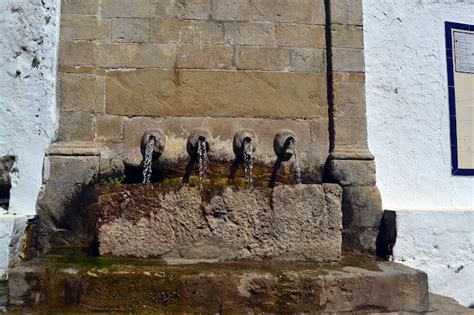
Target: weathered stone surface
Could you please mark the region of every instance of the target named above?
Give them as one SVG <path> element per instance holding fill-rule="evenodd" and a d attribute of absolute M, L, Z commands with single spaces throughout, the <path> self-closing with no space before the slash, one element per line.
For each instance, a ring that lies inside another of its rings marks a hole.
<path fill-rule="evenodd" d="M 326 80 L 325 75 L 308 74 L 243 72 L 215 72 L 178 70 L 172 71 L 148 70 L 123 72 L 119 71 L 108 72 L 106 78 L 106 113 L 117 115 L 196 116 L 219 116 L 305 118 L 327 117 Z"/>
<path fill-rule="evenodd" d="M 230 46 L 208 46 L 180 45 L 177 49 L 177 53 L 176 64 L 179 69 L 230 69 L 232 65 L 233 48 Z"/>
<path fill-rule="evenodd" d="M 344 48 L 355 48 L 362 49 L 364 48 L 363 29 L 361 26 L 347 25 L 331 24 L 331 35 L 332 43 L 333 47 Z"/>
<path fill-rule="evenodd" d="M 1 307 L 3 307 L 7 306 L 8 302 L 8 282 L 5 280 L 0 280 L 0 310 L 1 312 Z"/>
<path fill-rule="evenodd" d="M 334 137 L 334 144 L 337 146 L 343 146 L 352 147 L 367 148 L 367 122 L 365 118 L 357 119 L 335 118 L 334 121 L 333 133 Z"/>
<path fill-rule="evenodd" d="M 98 47 L 98 66 L 110 68 L 130 67 L 137 68 L 165 68 L 170 69 L 174 66 L 176 58 L 175 53 L 176 48 L 174 45 L 146 44 L 138 44 L 123 43 L 119 44 L 100 44 Z"/>
<path fill-rule="evenodd" d="M 59 141 L 90 141 L 93 139 L 94 133 L 93 117 L 91 113 L 87 112 L 62 112 L 60 121 L 59 126 Z"/>
<path fill-rule="evenodd" d="M 99 0 L 61 0 L 61 10 L 62 14 L 71 14 L 92 15 L 97 15 L 99 10 Z"/>
<path fill-rule="evenodd" d="M 232 45 L 236 45 L 265 46 L 273 46 L 275 41 L 275 37 L 274 24 L 266 22 L 254 22 L 250 23 L 225 23 L 225 38 L 228 43 Z"/>
<path fill-rule="evenodd" d="M 41 250 L 46 250 L 51 246 L 87 246 L 94 239 L 94 228 L 90 226 L 94 224 L 94 211 L 89 206 L 93 200 L 93 196 L 85 187 L 96 180 L 99 172 L 99 156 L 48 156 L 45 161 L 44 176 L 45 183 L 42 188 L 39 196 L 37 209 L 40 222 L 37 238 Z"/>
<path fill-rule="evenodd" d="M 125 17 L 144 18 L 153 16 L 154 10 L 153 0 L 135 0 L 132 2 L 129 0 L 103 0 L 101 4 L 101 15 L 104 17 Z"/>
<path fill-rule="evenodd" d="M 212 0 L 212 15 L 213 19 L 223 21 L 249 21 L 251 16 L 251 5 L 250 0 Z"/>
<path fill-rule="evenodd" d="M 334 101 L 333 114 L 336 119 L 365 119 L 366 115 L 365 102 L 365 75 L 362 73 L 341 73 L 333 76 L 333 93 Z"/>
<path fill-rule="evenodd" d="M 206 45 L 221 45 L 225 43 L 224 34 L 224 28 L 222 23 L 213 21 L 194 21 L 194 41 L 195 45 L 199 46 Z"/>
<path fill-rule="evenodd" d="M 279 0 L 254 0 L 252 3 L 252 19 L 258 21 L 292 22 L 309 23 L 313 22 L 313 11 L 312 0 L 295 0 L 291 1 Z"/>
<path fill-rule="evenodd" d="M 342 24 L 363 25 L 363 7 L 362 0 L 339 0 L 331 2 L 330 10 L 331 8 L 331 22 L 334 24 Z"/>
<path fill-rule="evenodd" d="M 150 22 L 150 42 L 155 43 L 159 43 L 166 44 L 171 43 L 194 44 L 194 27 L 192 21 L 172 19 L 151 19 Z"/>
<path fill-rule="evenodd" d="M 136 42 L 138 43 L 143 42 L 147 42 L 149 39 L 149 21 L 144 19 L 126 19 L 120 18 L 112 20 L 112 41 L 117 42 Z"/>
<path fill-rule="evenodd" d="M 352 229 L 353 228 L 367 228 L 369 227 L 377 229 L 379 226 L 383 213 L 381 196 L 377 186 L 358 186 L 356 187 L 344 187 L 343 198 L 343 222 L 344 228 Z"/>
<path fill-rule="evenodd" d="M 225 188 L 204 192 L 205 199 L 198 188 L 185 186 L 162 193 L 162 188 L 153 189 L 142 186 L 126 186 L 115 192 L 99 195 L 99 219 L 97 229 L 100 253 L 104 255 L 123 256 L 231 260 L 259 260 L 263 259 L 307 261 L 338 261 L 340 257 L 341 239 L 341 189 L 337 184 L 318 185 L 278 186 L 271 195 L 260 189 Z"/>
<path fill-rule="evenodd" d="M 366 160 L 331 160 L 329 163 L 329 170 L 332 180 L 343 186 L 370 186 L 375 185 L 375 162 Z"/>
<path fill-rule="evenodd" d="M 82 41 L 78 42 L 70 41 L 60 41 L 59 64 L 62 65 L 88 65 L 92 66 L 96 65 L 97 61 L 97 48 L 96 43 L 88 41 Z"/>
<path fill-rule="evenodd" d="M 295 72 L 302 72 L 325 73 L 326 71 L 326 67 L 325 50 L 318 49 L 293 48 L 295 49 L 291 49 L 291 70 Z"/>
<path fill-rule="evenodd" d="M 332 50 L 333 58 L 332 56 L 333 64 L 333 71 L 338 72 L 365 72 L 364 53 L 364 49 L 342 48 L 333 48 Z"/>
<path fill-rule="evenodd" d="M 63 14 L 61 17 L 61 40 L 105 40 L 110 39 L 111 25 L 110 20 L 101 19 L 96 16 L 91 16 L 75 15 Z"/>
<path fill-rule="evenodd" d="M 197 313 L 273 313 L 282 314 L 293 313 L 344 312 L 370 313 L 403 312 L 423 313 L 429 310 L 428 280 L 425 273 L 399 264 L 377 261 L 364 255 L 350 255 L 340 264 L 322 265 L 290 263 L 269 264 L 265 263 L 228 263 L 171 265 L 158 261 L 146 261 L 136 260 L 99 258 L 107 266 L 97 266 L 97 258 L 72 251 L 61 255 L 51 254 L 42 260 L 35 260 L 11 270 L 9 280 L 11 306 L 32 307 L 36 310 L 61 311 L 85 310 L 89 312 L 106 310 L 133 312 Z"/>
<path fill-rule="evenodd" d="M 60 106 L 63 111 L 73 111 L 96 112 L 103 112 L 104 110 L 104 78 L 99 76 L 91 75 L 62 74 L 60 77 L 59 88 L 59 96 Z"/>
<path fill-rule="evenodd" d="M 211 0 L 177 0 L 176 2 L 178 14 L 179 17 L 184 19 L 201 20 L 208 20 L 211 14 Z"/>
<path fill-rule="evenodd" d="M 275 37 L 277 46 L 301 48 L 319 48 L 321 49 L 326 47 L 325 30 L 324 26 L 307 25 L 293 24 L 277 24 L 275 28 Z"/>
<path fill-rule="evenodd" d="M 261 70 L 284 71 L 289 69 L 290 65 L 290 50 L 284 48 L 266 47 L 237 47 L 237 60 L 236 65 L 238 70 Z"/>
<path fill-rule="evenodd" d="M 120 142 L 123 138 L 123 127 L 125 118 L 121 116 L 101 115 L 96 117 L 95 127 L 96 125 L 95 134 L 95 141 L 104 142 Z"/>

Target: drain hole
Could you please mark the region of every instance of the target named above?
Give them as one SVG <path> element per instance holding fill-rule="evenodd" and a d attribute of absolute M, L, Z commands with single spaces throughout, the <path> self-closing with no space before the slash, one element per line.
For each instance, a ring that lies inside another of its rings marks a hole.
<path fill-rule="evenodd" d="M 10 176 L 15 160 L 15 158 L 11 156 L 4 157 L 0 157 L 0 208 L 3 208 L 3 210 L 8 211 L 9 205 L 10 196 L 11 182 L 11 176 Z"/>

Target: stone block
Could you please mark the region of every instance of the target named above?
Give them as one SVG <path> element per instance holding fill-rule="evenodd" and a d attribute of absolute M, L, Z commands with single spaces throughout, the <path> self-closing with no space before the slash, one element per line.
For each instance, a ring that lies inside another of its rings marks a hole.
<path fill-rule="evenodd" d="M 194 41 L 195 45 L 200 46 L 209 44 L 216 45 L 221 45 L 225 43 L 224 34 L 224 28 L 222 23 L 213 21 L 194 21 Z"/>
<path fill-rule="evenodd" d="M 100 67 L 113 68 L 129 67 L 138 68 L 165 68 L 170 69 L 174 66 L 176 57 L 176 47 L 173 45 L 149 44 L 134 44 L 123 43 L 119 44 L 100 44 L 98 48 L 98 64 Z"/>
<path fill-rule="evenodd" d="M 376 247 L 377 237 L 379 232 L 379 228 L 355 228 L 351 229 L 343 229 L 342 234 L 343 239 L 342 243 L 342 247 L 344 251 L 352 251 L 375 255 L 376 251 Z"/>
<path fill-rule="evenodd" d="M 331 24 L 331 35 L 332 43 L 333 47 L 342 48 L 352 48 L 363 49 L 364 47 L 363 28 L 360 26 L 349 25 Z"/>
<path fill-rule="evenodd" d="M 365 102 L 365 74 L 361 73 L 338 73 L 333 75 L 333 99 L 334 105 L 333 110 L 333 114 L 336 119 L 363 119 L 366 117 Z"/>
<path fill-rule="evenodd" d="M 308 48 L 318 48 L 322 49 L 326 47 L 325 28 L 324 26 L 314 25 L 288 24 L 276 24 L 275 29 L 275 40 L 277 46 L 289 47 Z"/>
<path fill-rule="evenodd" d="M 333 48 L 332 50 L 333 58 L 332 56 L 333 66 L 333 72 L 365 72 L 364 53 L 364 49 L 340 48 Z"/>
<path fill-rule="evenodd" d="M 87 112 L 62 112 L 61 117 L 59 123 L 59 141 L 91 141 L 94 135 L 94 131 L 93 118 L 91 113 Z"/>
<path fill-rule="evenodd" d="M 154 11 L 154 16 L 156 17 L 169 19 L 167 18 L 173 18 L 177 16 L 176 0 L 155 0 L 153 1 Z"/>
<path fill-rule="evenodd" d="M 324 0 L 314 0 L 313 3 L 312 20 L 312 24 L 326 25 L 326 14 Z"/>
<path fill-rule="evenodd" d="M 318 183 L 323 182 L 324 166 L 328 158 L 329 146 L 329 135 L 328 120 L 323 118 L 319 119 L 310 121 L 310 137 L 309 150 L 307 159 L 309 168 L 307 170 L 309 178 L 314 178 Z"/>
<path fill-rule="evenodd" d="M 93 156 L 47 156 L 45 163 L 45 176 L 44 181 L 53 183 L 56 185 L 88 184 L 95 181 L 96 178 L 99 171 L 99 157 Z"/>
<path fill-rule="evenodd" d="M 331 2 L 330 10 L 331 18 L 331 23 L 336 24 L 343 24 L 358 25 L 363 26 L 363 5 L 362 0 L 338 0 Z"/>
<path fill-rule="evenodd" d="M 132 1 L 128 0 L 103 0 L 101 6 L 101 13 L 102 17 L 114 18 L 115 17 L 143 18 L 152 17 L 155 11 L 154 9 L 153 0 L 136 0 Z"/>
<path fill-rule="evenodd" d="M 250 0 L 212 0 L 212 18 L 216 20 L 223 21 L 249 21 L 251 17 L 251 5 Z"/>
<path fill-rule="evenodd" d="M 91 15 L 97 15 L 99 11 L 99 0 L 61 0 L 61 14 L 70 14 Z"/>
<path fill-rule="evenodd" d="M 167 71 L 159 70 L 138 70 L 134 71 L 109 71 L 106 76 L 106 110 L 108 114 L 130 116 L 128 115 L 179 116 L 211 116 L 250 117 L 309 118 L 327 117 L 326 80 L 326 75 L 283 73 L 244 72 L 193 71 L 185 70 Z"/>
<path fill-rule="evenodd" d="M 183 19 L 200 20 L 208 20 L 211 15 L 211 0 L 176 0 L 178 18 L 179 17 Z"/>
<path fill-rule="evenodd" d="M 363 148 L 367 148 L 367 122 L 365 118 L 361 119 L 355 119 L 335 118 L 333 127 L 334 143 L 337 146 L 342 146 Z"/>
<path fill-rule="evenodd" d="M 375 161 L 359 160 L 331 160 L 329 163 L 329 172 L 332 180 L 343 186 L 368 186 L 375 185 L 376 180 L 375 175 Z"/>
<path fill-rule="evenodd" d="M 154 43 L 169 44 L 169 43 L 174 44 L 180 43 L 183 44 L 194 44 L 194 29 L 193 22 L 188 20 L 168 19 L 151 19 L 150 22 L 150 42 Z"/>
<path fill-rule="evenodd" d="M 117 42 L 135 42 L 139 43 L 143 42 L 147 42 L 149 38 L 149 21 L 144 19 L 127 19 L 120 18 L 112 20 L 112 41 Z"/>
<path fill-rule="evenodd" d="M 225 39 L 228 43 L 232 45 L 269 46 L 273 46 L 275 41 L 274 24 L 265 22 L 240 23 L 236 22 L 237 23 L 225 23 Z"/>
<path fill-rule="evenodd" d="M 209 191 L 204 199 L 198 187 L 178 187 L 163 194 L 160 188 L 144 190 L 143 186 L 125 186 L 123 190 L 99 195 L 98 210 L 99 219 L 97 227 L 99 250 L 102 255 L 196 259 L 229 260 L 256 260 L 267 259 L 289 261 L 339 261 L 341 253 L 341 188 L 335 184 L 315 185 L 281 186 L 274 189 L 271 196 L 261 189 L 248 189 L 224 187 L 218 190 Z M 147 197 L 147 202 L 141 197 L 144 193 Z"/>
<path fill-rule="evenodd" d="M 104 78 L 99 76 L 92 75 L 60 74 L 59 89 L 59 101 L 61 110 L 66 111 L 103 112 L 104 110 Z"/>
<path fill-rule="evenodd" d="M 295 49 L 291 49 L 291 70 L 295 72 L 305 72 L 322 73 L 326 73 L 326 54 L 324 49 L 320 49 L 293 48 Z"/>
<path fill-rule="evenodd" d="M 381 196 L 377 186 L 358 186 L 356 187 L 344 187 L 343 198 L 343 225 L 345 229 L 352 229 L 369 228 L 378 229 L 383 213 Z"/>
<path fill-rule="evenodd" d="M 208 46 L 180 45 L 177 49 L 176 66 L 180 69 L 230 69 L 232 65 L 233 48 L 230 46 Z"/>
<path fill-rule="evenodd" d="M 100 115 L 96 117 L 96 121 L 95 126 L 96 126 L 95 133 L 95 138 L 94 136 L 95 141 L 104 142 L 120 142 L 123 138 L 123 126 L 125 118 L 121 116 Z"/>
<path fill-rule="evenodd" d="M 101 19 L 97 16 L 88 16 L 64 14 L 61 17 L 61 25 L 60 34 L 61 40 L 102 40 L 100 41 L 110 40 L 111 26 L 110 20 Z"/>
<path fill-rule="evenodd" d="M 237 47 L 236 67 L 240 70 L 260 70 L 283 71 L 288 71 L 290 67 L 290 50 L 285 48 L 265 47 Z"/>
<path fill-rule="evenodd" d="M 311 23 L 313 20 L 313 0 L 294 0 L 290 1 L 284 0 L 252 0 L 252 20 L 259 21 L 289 22 L 292 23 Z"/>
<path fill-rule="evenodd" d="M 97 48 L 96 43 L 87 41 L 82 41 L 78 42 L 74 41 L 60 41 L 59 47 L 59 64 L 64 65 L 91 66 L 96 65 L 97 61 Z"/>

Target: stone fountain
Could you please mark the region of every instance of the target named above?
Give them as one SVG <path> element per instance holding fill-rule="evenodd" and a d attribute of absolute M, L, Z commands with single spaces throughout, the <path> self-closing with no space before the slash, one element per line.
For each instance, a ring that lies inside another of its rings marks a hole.
<path fill-rule="evenodd" d="M 367 146 L 365 104 L 361 1 L 252 1 L 230 6 L 222 1 L 161 1 L 143 0 L 130 5 L 94 0 L 77 7 L 66 1 L 63 7 L 59 67 L 60 128 L 58 141 L 51 146 L 45 158 L 44 184 L 38 204 L 38 218 L 31 221 L 23 238 L 22 262 L 9 271 L 10 306 L 38 310 L 76 310 L 120 311 L 269 313 L 380 311 L 426 312 L 429 306 L 426 274 L 385 260 L 390 254 L 392 238 L 379 232 L 383 214 L 380 195 L 375 182 L 375 161 Z"/>

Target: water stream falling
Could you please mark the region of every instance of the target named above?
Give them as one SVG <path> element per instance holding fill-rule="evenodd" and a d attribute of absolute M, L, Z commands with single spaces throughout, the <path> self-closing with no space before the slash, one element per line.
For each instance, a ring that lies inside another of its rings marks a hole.
<path fill-rule="evenodd" d="M 245 178 L 249 186 L 253 186 L 253 148 L 252 143 L 250 140 L 246 139 L 244 142 L 244 155 L 243 153 L 244 159 L 244 166 Z"/>
<path fill-rule="evenodd" d="M 152 171 L 152 161 L 154 149 L 155 141 L 157 140 L 153 137 L 150 137 L 147 143 L 146 142 L 145 150 L 143 166 L 143 183 L 145 184 L 149 184 L 151 179 Z"/>
<path fill-rule="evenodd" d="M 297 184 L 301 184 L 302 183 L 301 174 L 301 169 L 299 156 L 299 152 L 297 147 L 297 143 L 296 143 L 293 138 L 290 142 L 290 145 L 293 152 L 294 162 L 294 164 L 296 172 L 296 182 Z"/>
<path fill-rule="evenodd" d="M 208 157 L 207 153 L 206 140 L 202 138 L 199 138 L 198 143 L 197 153 L 198 153 L 199 174 L 199 183 L 201 190 L 203 187 L 203 183 L 206 178 L 206 174 L 208 162 Z"/>

